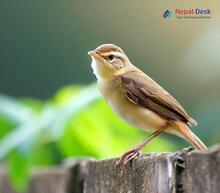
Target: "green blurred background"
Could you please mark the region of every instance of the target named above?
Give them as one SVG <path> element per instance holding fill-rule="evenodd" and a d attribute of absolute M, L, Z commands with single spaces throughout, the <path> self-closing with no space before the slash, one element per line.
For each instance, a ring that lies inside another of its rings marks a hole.
<path fill-rule="evenodd" d="M 11 180 L 17 188 L 24 188 L 31 168 L 48 166 L 62 163 L 66 159 L 70 157 L 87 156 L 103 158 L 118 156 L 150 134 L 142 132 L 127 125 L 116 116 L 100 97 L 95 84 L 95 79 L 90 66 L 91 60 L 86 53 L 103 43 L 113 43 L 122 47 L 134 64 L 143 70 L 171 93 L 199 123 L 193 130 L 208 146 L 220 142 L 220 56 L 219 52 L 220 38 L 220 8 L 217 1 L 119 1 L 101 1 L 51 0 L 25 1 L 0 1 L 0 8 L 0 133 L 0 162 L 8 167 Z M 198 8 L 209 8 L 213 12 L 210 19 L 178 19 L 174 17 L 163 20 L 162 15 L 165 10 L 173 10 L 177 8 L 187 9 Z M 181 139 L 163 134 L 148 145 L 144 151 L 174 151 L 190 145 Z"/>

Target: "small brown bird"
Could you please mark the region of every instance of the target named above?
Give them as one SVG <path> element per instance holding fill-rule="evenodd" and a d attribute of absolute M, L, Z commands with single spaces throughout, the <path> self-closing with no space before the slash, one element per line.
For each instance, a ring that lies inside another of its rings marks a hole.
<path fill-rule="evenodd" d="M 136 127 L 138 127 L 144 130 L 150 130 L 154 131 L 152 135 L 136 146 L 129 151 L 123 154 L 118 163 L 123 168 L 128 161 L 134 158 L 143 147 L 150 141 L 162 132 L 166 132 L 180 137 L 192 144 L 197 149 L 202 150 L 206 150 L 207 148 L 199 138 L 189 129 L 188 124 L 197 125 L 196 121 L 188 115 L 181 105 L 165 90 L 161 87 L 153 80 L 143 72 L 132 64 L 121 48 L 112 44 L 104 44 L 87 53 L 92 56 L 92 63 L 91 65 L 97 78 L 98 86 L 103 96 L 107 102 L 120 117 L 128 123 Z"/>

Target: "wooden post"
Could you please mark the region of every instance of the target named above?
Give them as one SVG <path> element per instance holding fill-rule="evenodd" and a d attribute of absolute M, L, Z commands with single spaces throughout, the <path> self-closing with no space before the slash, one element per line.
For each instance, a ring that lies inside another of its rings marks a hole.
<path fill-rule="evenodd" d="M 120 169 L 115 167 L 115 165 L 117 158 L 98 161 L 93 159 L 77 160 L 74 161 L 69 164 L 55 168 L 34 172 L 29 184 L 29 189 L 28 193 L 147 193 L 214 193 L 220 193 L 220 146 L 215 146 L 204 152 L 193 151 L 190 149 L 186 149 L 180 152 L 172 153 L 165 153 L 159 154 L 155 153 L 145 154 L 141 154 L 133 160 L 126 166 L 125 171 L 121 176 Z M 2 186 L 3 181 L 7 178 L 0 171 L 0 193 L 12 193 L 6 185 Z"/>

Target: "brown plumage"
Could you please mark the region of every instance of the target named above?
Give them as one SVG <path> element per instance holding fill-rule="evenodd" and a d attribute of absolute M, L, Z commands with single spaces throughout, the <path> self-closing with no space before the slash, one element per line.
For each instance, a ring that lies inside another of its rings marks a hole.
<path fill-rule="evenodd" d="M 128 71 L 127 73 L 123 74 L 120 76 L 121 80 L 121 86 L 124 93 L 127 97 L 127 98 L 135 103 L 143 106 L 159 114 L 165 118 L 167 119 L 174 120 L 180 120 L 186 123 L 190 123 L 194 125 L 198 124 L 195 120 L 190 117 L 179 103 L 166 91 L 162 88 L 155 82 L 151 79 L 147 78 L 149 79 L 146 81 L 147 77 L 139 76 L 136 70 L 133 71 Z"/>
<path fill-rule="evenodd" d="M 98 47 L 93 51 L 95 51 L 101 54 L 102 53 L 112 52 L 117 51 L 121 53 L 123 53 L 122 49 L 117 46 L 116 46 L 112 44 L 104 44 Z"/>
<path fill-rule="evenodd" d="M 203 150 L 207 149 L 201 140 L 189 129 L 188 124 L 197 125 L 196 121 L 188 115 L 179 102 L 147 75 L 132 64 L 121 48 L 112 44 L 105 44 L 88 53 L 92 56 L 92 68 L 97 78 L 100 91 L 107 102 L 118 115 L 124 120 L 130 124 L 145 130 L 153 130 L 154 132 L 151 136 L 124 154 L 118 162 L 123 168 L 126 163 L 139 153 L 137 152 L 143 148 L 146 144 L 162 132 L 166 132 L 183 138 L 193 145 L 196 149 Z"/>

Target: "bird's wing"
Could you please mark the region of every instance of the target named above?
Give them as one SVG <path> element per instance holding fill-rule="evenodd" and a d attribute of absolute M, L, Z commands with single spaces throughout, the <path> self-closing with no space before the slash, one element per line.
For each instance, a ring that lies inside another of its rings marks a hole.
<path fill-rule="evenodd" d="M 168 119 L 175 120 L 179 120 L 196 125 L 196 121 L 190 117 L 179 103 L 166 91 L 161 87 L 154 81 L 140 71 L 140 72 L 136 71 L 130 71 L 120 76 L 121 80 L 121 84 L 123 92 L 127 99 L 138 105 L 142 105 L 143 107 L 147 108 Z M 140 73 L 142 74 L 140 77 Z"/>

